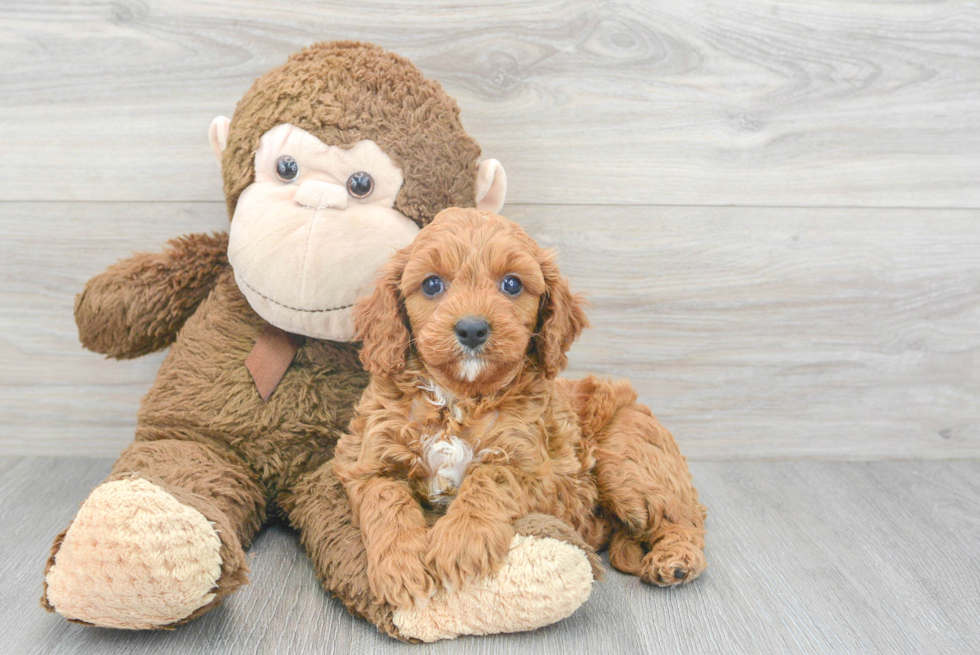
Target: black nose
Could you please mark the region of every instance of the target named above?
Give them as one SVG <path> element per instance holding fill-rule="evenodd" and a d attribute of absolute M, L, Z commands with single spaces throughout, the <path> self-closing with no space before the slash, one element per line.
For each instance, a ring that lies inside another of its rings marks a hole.
<path fill-rule="evenodd" d="M 455 326 L 455 332 L 460 343 L 468 348 L 475 349 L 484 343 L 488 337 L 489 331 L 489 327 L 488 323 L 485 319 L 469 317 L 459 320 Z"/>

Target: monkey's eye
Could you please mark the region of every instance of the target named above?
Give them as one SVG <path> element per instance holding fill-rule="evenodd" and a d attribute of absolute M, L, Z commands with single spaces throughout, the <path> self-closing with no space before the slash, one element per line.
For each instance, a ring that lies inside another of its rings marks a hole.
<path fill-rule="evenodd" d="M 373 192 L 374 186 L 374 181 L 370 174 L 361 171 L 353 174 L 348 178 L 347 185 L 347 189 L 351 196 L 360 199 L 366 198 Z"/>
<path fill-rule="evenodd" d="M 298 174 L 298 164 L 295 159 L 287 155 L 283 155 L 277 160 L 276 169 L 276 174 L 281 181 L 288 183 L 294 181 Z"/>
<path fill-rule="evenodd" d="M 429 297 L 433 297 L 444 291 L 445 287 L 441 278 L 434 275 L 425 279 L 422 284 L 421 288 L 424 294 Z"/>
<path fill-rule="evenodd" d="M 501 291 L 509 295 L 516 296 L 522 291 L 522 284 L 520 279 L 514 276 L 506 276 L 503 280 L 500 287 Z"/>

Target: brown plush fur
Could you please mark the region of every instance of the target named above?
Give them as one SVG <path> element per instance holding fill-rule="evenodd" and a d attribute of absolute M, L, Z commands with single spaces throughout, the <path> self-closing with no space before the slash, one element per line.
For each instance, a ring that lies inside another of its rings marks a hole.
<path fill-rule="evenodd" d="M 580 300 L 572 295 L 551 254 L 541 249 L 516 224 L 488 212 L 449 208 L 388 264 L 373 295 L 357 306 L 354 319 L 363 342 L 361 357 L 372 376 L 350 428 L 338 445 L 335 467 L 350 499 L 355 524 L 360 527 L 367 553 L 367 575 L 373 594 L 398 607 L 425 600 L 438 583 L 453 588 L 499 570 L 513 536 L 513 523 L 531 512 L 549 513 L 571 524 L 592 547 L 602 547 L 615 529 L 613 565 L 653 583 L 668 585 L 691 580 L 703 570 L 703 513 L 684 460 L 669 433 L 640 405 L 628 384 L 592 379 L 575 382 L 553 380 L 566 363 L 566 352 L 586 323 Z M 470 446 L 475 456 L 444 514 L 430 527 L 425 511 L 440 506 L 432 486 L 438 474 L 427 460 L 433 441 L 452 435 Z M 456 337 L 457 322 L 472 316 L 489 322 L 489 338 L 477 350 L 478 372 L 467 375 L 462 363 L 469 355 Z M 505 276 L 517 276 L 524 285 L 519 295 L 507 295 L 499 288 Z M 434 275 L 444 280 L 445 290 L 432 297 L 424 294 L 422 282 Z"/>
<path fill-rule="evenodd" d="M 120 359 L 135 358 L 161 349 L 173 343 L 179 329 L 213 288 L 219 275 L 228 265 L 227 257 L 228 237 L 226 233 L 212 235 L 194 234 L 171 240 L 166 252 L 140 254 L 114 264 L 104 273 L 90 281 L 75 301 L 75 315 L 81 342 L 87 349 Z"/>
<path fill-rule="evenodd" d="M 474 206 L 476 164 L 481 149 L 461 127 L 458 105 L 435 81 L 427 80 L 409 60 L 372 45 L 354 42 L 328 42 L 313 45 L 291 56 L 287 63 L 262 75 L 238 104 L 231 123 L 231 130 L 222 164 L 229 215 L 233 215 L 239 194 L 254 180 L 253 157 L 262 134 L 279 124 L 288 123 L 306 130 L 328 145 L 349 146 L 368 138 L 378 144 L 402 170 L 405 182 L 393 206 L 423 227 L 440 209 L 453 206 Z"/>

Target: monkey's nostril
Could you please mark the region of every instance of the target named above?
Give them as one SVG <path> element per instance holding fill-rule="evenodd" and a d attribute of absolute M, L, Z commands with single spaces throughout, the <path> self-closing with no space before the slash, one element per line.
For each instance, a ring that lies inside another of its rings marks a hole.
<path fill-rule="evenodd" d="M 348 195 L 346 189 L 340 185 L 314 180 L 308 180 L 299 186 L 294 197 L 295 202 L 302 206 L 314 209 L 336 209 L 343 210 L 347 208 Z"/>

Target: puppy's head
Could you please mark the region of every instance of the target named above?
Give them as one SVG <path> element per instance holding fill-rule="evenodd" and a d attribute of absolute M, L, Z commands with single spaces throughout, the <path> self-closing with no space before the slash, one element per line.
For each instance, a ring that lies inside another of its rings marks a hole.
<path fill-rule="evenodd" d="M 559 272 L 553 254 L 541 248 L 516 224 L 492 213 L 456 208 L 442 211 L 411 245 L 397 253 L 383 270 L 373 294 L 360 302 L 353 312 L 361 345 L 361 360 L 373 375 L 387 376 L 402 370 L 412 348 L 438 384 L 462 396 L 494 392 L 529 367 L 551 379 L 567 365 L 566 351 L 587 323 L 580 298 L 573 295 Z"/>

